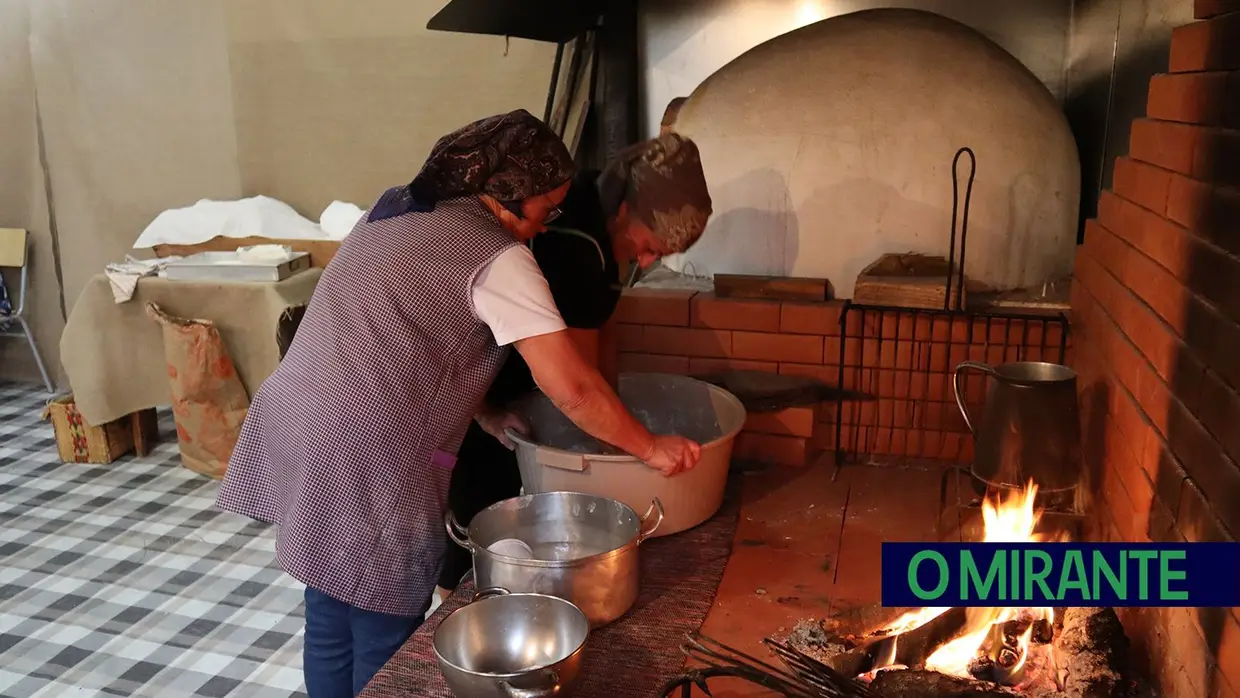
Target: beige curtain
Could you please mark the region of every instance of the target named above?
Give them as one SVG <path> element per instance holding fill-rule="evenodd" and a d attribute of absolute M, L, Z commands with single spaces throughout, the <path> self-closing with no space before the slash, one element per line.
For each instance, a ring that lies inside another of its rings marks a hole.
<path fill-rule="evenodd" d="M 87 281 L 110 261 L 121 260 L 142 229 L 159 212 L 207 198 L 226 199 L 263 194 L 284 200 L 313 221 L 334 198 L 368 206 L 384 188 L 412 177 L 436 137 L 475 118 L 520 107 L 542 115 L 555 47 L 516 39 L 425 31 L 425 23 L 447 0 L 0 0 L 0 174 L 0 226 L 30 228 L 36 237 L 32 319 L 45 359 L 56 369 L 62 295 L 69 310 Z M 0 380 L 36 376 L 21 344 L 0 339 Z M 53 216 L 63 282 L 58 282 L 53 252 Z M 40 123 L 46 152 L 46 178 L 38 156 Z"/>

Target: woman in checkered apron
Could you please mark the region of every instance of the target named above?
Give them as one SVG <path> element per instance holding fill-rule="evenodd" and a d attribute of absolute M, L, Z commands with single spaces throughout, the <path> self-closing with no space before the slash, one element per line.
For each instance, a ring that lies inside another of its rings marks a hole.
<path fill-rule="evenodd" d="M 386 191 L 357 225 L 324 272 L 283 362 L 256 392 L 218 498 L 220 508 L 279 526 L 275 553 L 283 569 L 306 586 L 305 677 L 310 698 L 355 697 L 420 624 L 428 607 L 444 551 L 442 525 L 449 480 L 461 441 L 472 419 L 501 441 L 505 427 L 525 429 L 519 418 L 484 404 L 485 393 L 511 345 L 523 356 L 539 386 L 581 429 L 671 475 L 697 464 L 699 445 L 680 437 L 652 435 L 625 409 L 605 379 L 578 354 L 526 242 L 542 231 L 565 196 L 574 168 L 571 157 L 555 133 L 523 110 L 478 121 L 440 139 L 413 182 Z"/>
<path fill-rule="evenodd" d="M 622 278 L 633 282 L 639 269 L 646 269 L 662 256 L 686 251 L 698 240 L 713 209 L 697 146 L 689 139 L 666 131 L 659 136 L 626 149 L 602 172 L 579 171 L 560 209 L 563 213 L 530 245 L 558 309 L 583 355 L 615 382 L 616 357 L 599 335 L 609 324 L 621 296 Z M 486 507 L 519 494 L 522 484 L 516 455 L 475 425 L 470 425 L 458 454 L 449 489 L 448 505 L 457 521 L 467 526 Z M 521 354 L 510 353 L 486 397 L 491 402 L 503 405 L 537 388 Z M 464 548 L 448 542 L 438 584 L 441 597 L 446 598 L 472 567 L 472 555 Z"/>

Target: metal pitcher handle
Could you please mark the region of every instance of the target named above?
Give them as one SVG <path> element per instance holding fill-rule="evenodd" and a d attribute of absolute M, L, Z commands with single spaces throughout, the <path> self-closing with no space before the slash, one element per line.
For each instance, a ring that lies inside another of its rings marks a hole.
<path fill-rule="evenodd" d="M 483 599 L 500 596 L 506 596 L 511 593 L 507 588 L 495 586 L 497 587 L 490 587 L 479 590 L 472 596 L 470 603 L 476 602 Z"/>
<path fill-rule="evenodd" d="M 516 688 L 506 681 L 502 681 L 499 685 L 501 689 L 508 698 L 552 698 L 559 695 L 562 689 L 558 675 L 554 670 L 548 669 L 541 676 L 543 685 L 532 688 Z"/>
<path fill-rule="evenodd" d="M 468 530 L 460 524 L 455 518 L 453 513 L 450 510 L 445 517 L 445 528 L 450 539 L 459 546 L 466 549 L 472 553 L 476 553 L 476 547 L 469 538 Z"/>
<path fill-rule="evenodd" d="M 992 366 L 980 362 L 966 361 L 959 364 L 953 372 L 952 377 L 955 401 L 970 432 L 976 437 L 976 431 L 964 400 L 961 380 L 963 371 L 967 369 L 975 370 L 993 376 L 995 372 Z"/>
<path fill-rule="evenodd" d="M 665 512 L 660 500 L 656 497 L 652 499 L 651 506 L 642 518 L 642 526 L 637 539 L 637 544 L 639 545 L 654 534 L 661 524 L 665 516 Z M 646 524 L 653 518 L 653 523 L 649 525 Z"/>

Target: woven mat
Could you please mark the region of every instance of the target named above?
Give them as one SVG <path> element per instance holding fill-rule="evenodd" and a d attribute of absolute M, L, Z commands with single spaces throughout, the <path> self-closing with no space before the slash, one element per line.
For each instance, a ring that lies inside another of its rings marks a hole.
<path fill-rule="evenodd" d="M 734 480 L 720 512 L 708 522 L 681 534 L 650 540 L 641 546 L 641 589 L 638 600 L 627 616 L 592 633 L 587 643 L 581 676 L 574 698 L 655 697 L 665 682 L 679 673 L 685 659 L 679 648 L 686 633 L 699 629 L 711 607 L 731 549 L 737 522 L 739 490 Z M 402 698 L 413 696 L 452 698 L 438 667 L 432 647 L 433 631 L 448 614 L 466 603 L 475 591 L 472 583 L 464 583 L 433 614 L 361 694 L 361 698 Z"/>

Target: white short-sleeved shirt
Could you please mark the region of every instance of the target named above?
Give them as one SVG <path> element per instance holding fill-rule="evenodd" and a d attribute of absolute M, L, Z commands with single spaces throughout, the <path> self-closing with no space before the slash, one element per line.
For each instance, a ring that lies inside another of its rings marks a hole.
<path fill-rule="evenodd" d="M 529 338 L 566 330 L 566 324 L 556 306 L 549 287 L 530 249 L 523 245 L 517 245 L 503 252 L 477 274 L 472 291 L 472 299 L 476 315 L 492 330 L 496 344 L 502 347 Z"/>

